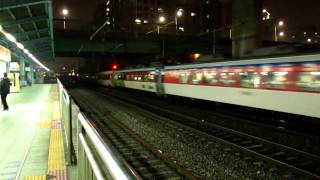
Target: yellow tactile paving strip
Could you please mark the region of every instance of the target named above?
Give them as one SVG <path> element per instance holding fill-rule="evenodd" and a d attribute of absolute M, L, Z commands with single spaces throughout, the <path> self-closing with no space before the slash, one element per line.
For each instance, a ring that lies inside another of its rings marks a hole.
<path fill-rule="evenodd" d="M 42 128 L 50 129 L 51 127 L 51 120 L 42 120 L 41 123 L 40 127 L 41 125 L 41 129 Z"/>
<path fill-rule="evenodd" d="M 48 171 L 65 170 L 66 168 L 65 162 L 64 153 L 63 135 L 61 129 L 52 129 L 51 132 L 50 144 L 49 149 L 48 167 Z"/>
<path fill-rule="evenodd" d="M 47 180 L 46 175 L 42 175 L 44 176 L 28 176 L 24 179 L 27 180 L 46 180 L 46 178 Z"/>
<path fill-rule="evenodd" d="M 57 126 L 57 124 L 61 124 L 61 118 L 59 110 L 59 100 L 57 87 L 55 87 L 54 92 L 52 96 L 52 104 L 51 108 L 52 112 L 51 131 L 49 150 L 48 161 L 48 175 L 51 176 L 56 177 L 54 178 L 58 180 L 61 179 L 67 179 L 66 170 L 66 166 L 64 154 L 64 150 L 63 133 L 61 126 Z"/>
<path fill-rule="evenodd" d="M 24 179 L 27 180 L 44 180 L 49 179 L 62 180 L 66 180 L 67 178 L 67 171 L 64 154 L 64 150 L 63 133 L 61 125 L 61 119 L 59 105 L 58 87 L 53 87 L 50 102 L 47 106 L 48 110 L 50 111 L 52 115 L 52 119 L 43 119 L 41 122 L 41 128 L 46 128 L 50 129 L 51 127 L 49 150 L 47 175 L 39 176 L 28 176 Z"/>

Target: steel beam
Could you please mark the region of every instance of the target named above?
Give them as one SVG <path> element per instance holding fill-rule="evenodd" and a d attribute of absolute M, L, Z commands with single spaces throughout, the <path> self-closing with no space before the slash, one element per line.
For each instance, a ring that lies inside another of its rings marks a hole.
<path fill-rule="evenodd" d="M 45 3 L 49 2 L 51 0 L 1 0 L 0 3 L 0 10 L 5 9 L 21 7 L 29 5 L 33 5 Z"/>
<path fill-rule="evenodd" d="M 44 38 L 39 38 L 31 40 L 25 41 L 21 41 L 20 44 L 21 42 L 24 46 L 29 46 L 34 44 L 45 43 L 49 43 L 51 39 L 50 37 L 42 37 Z M 29 47 L 25 47 L 27 48 Z"/>
<path fill-rule="evenodd" d="M 49 17 L 48 26 L 50 30 L 50 33 L 49 33 L 51 40 L 51 47 L 53 56 L 53 58 L 55 54 L 54 39 L 53 23 L 53 12 L 52 3 L 50 0 L 49 2 L 45 4 L 45 8 L 47 13 Z"/>
<path fill-rule="evenodd" d="M 33 21 L 37 21 L 46 20 L 48 19 L 48 15 L 43 15 L 39 16 L 31 17 L 29 18 L 19 19 L 11 21 L 2 22 L 1 25 L 5 27 L 6 27 L 22 24 L 29 23 Z"/>
<path fill-rule="evenodd" d="M 8 13 L 9 13 L 12 19 L 16 20 L 16 18 L 12 11 L 10 10 L 12 9 L 8 9 Z M 26 31 L 22 28 L 21 24 L 20 23 L 18 26 L 21 31 L 24 32 Z"/>
<path fill-rule="evenodd" d="M 33 17 L 30 7 L 31 6 L 27 6 L 27 10 L 30 17 Z M 33 21 L 33 25 L 36 31 L 38 29 L 36 25 L 36 23 L 37 22 Z M 38 38 L 40 38 L 40 34 L 38 32 L 37 34 Z"/>

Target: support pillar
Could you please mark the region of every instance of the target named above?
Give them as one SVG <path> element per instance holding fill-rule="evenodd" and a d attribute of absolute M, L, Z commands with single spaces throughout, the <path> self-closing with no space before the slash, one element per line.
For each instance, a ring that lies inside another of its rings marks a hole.
<path fill-rule="evenodd" d="M 19 61 L 20 69 L 20 82 L 21 86 L 26 86 L 26 81 L 25 77 L 26 79 L 25 74 L 26 76 L 25 69 L 25 60 L 22 58 L 20 58 L 20 63 Z"/>
<path fill-rule="evenodd" d="M 258 0 L 233 0 L 232 5 L 232 53 L 235 58 L 241 57 L 251 52 L 260 47 L 262 42 L 261 37 L 262 10 L 262 1 Z"/>
<path fill-rule="evenodd" d="M 34 84 L 35 80 L 34 79 L 34 64 L 32 63 L 29 64 L 30 70 L 30 78 L 31 84 Z"/>

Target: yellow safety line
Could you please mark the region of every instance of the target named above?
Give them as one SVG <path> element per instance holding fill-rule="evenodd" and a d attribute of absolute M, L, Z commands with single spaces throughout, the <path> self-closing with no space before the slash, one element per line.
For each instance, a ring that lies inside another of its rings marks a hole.
<path fill-rule="evenodd" d="M 57 171 L 62 170 L 66 170 L 66 167 L 64 153 L 64 149 L 63 136 L 62 129 L 51 129 L 50 138 L 49 150 L 48 161 L 48 168 L 47 172 Z M 52 90 L 53 91 L 50 96 L 49 104 L 47 106 L 52 115 L 52 119 L 56 121 L 61 121 L 60 117 L 61 119 L 59 108 L 59 103 L 58 90 L 55 86 Z M 51 128 L 54 121 L 46 119 L 41 120 L 41 128 Z M 26 176 L 25 180 L 45 180 L 47 179 L 46 175 L 42 175 L 44 176 Z"/>
<path fill-rule="evenodd" d="M 46 180 L 46 175 L 41 175 L 43 176 L 26 176 L 25 180 Z"/>
<path fill-rule="evenodd" d="M 60 129 L 52 129 L 51 132 L 50 145 L 49 150 L 48 167 L 48 171 L 63 170 L 67 169 L 66 168 L 64 154 L 64 147 L 62 134 L 62 130 Z"/>
<path fill-rule="evenodd" d="M 51 129 L 51 133 L 49 149 L 48 166 L 48 172 L 53 171 L 62 170 L 66 170 L 66 167 L 64 153 L 63 133 L 62 129 Z M 53 98 L 52 107 L 53 112 L 52 115 L 53 120 L 61 122 L 61 118 L 59 110 L 59 103 L 58 92 L 57 94 L 58 89 L 54 88 Z"/>

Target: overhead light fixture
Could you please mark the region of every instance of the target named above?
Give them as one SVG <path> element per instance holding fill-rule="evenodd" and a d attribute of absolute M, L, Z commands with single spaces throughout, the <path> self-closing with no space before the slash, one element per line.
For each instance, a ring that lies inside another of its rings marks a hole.
<path fill-rule="evenodd" d="M 17 42 L 15 37 L 11 34 L 6 32 L 0 24 L 0 33 L 4 34 L 5 37 L 10 41 L 16 44 L 16 46 L 20 49 L 27 55 L 36 63 L 41 66 L 41 67 L 47 71 L 49 71 L 51 70 L 44 65 L 36 58 L 35 58 L 33 54 L 31 54 L 27 48 L 26 50 L 22 43 Z"/>
<path fill-rule="evenodd" d="M 25 54 L 29 54 L 29 50 L 25 49 L 23 49 L 23 50 Z"/>
<path fill-rule="evenodd" d="M 21 49 L 22 50 L 24 50 L 24 48 L 23 44 L 19 43 L 16 43 L 17 47 Z"/>
<path fill-rule="evenodd" d="M 7 39 L 12 42 L 16 43 L 17 42 L 15 37 L 12 35 L 8 33 L 6 33 L 4 34 Z"/>

